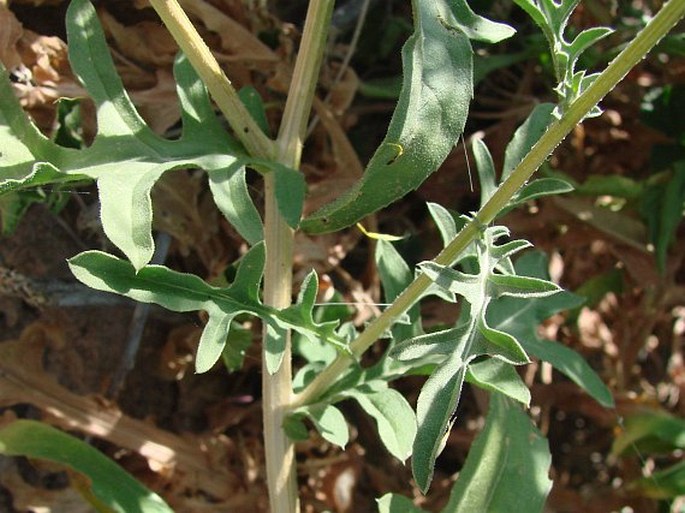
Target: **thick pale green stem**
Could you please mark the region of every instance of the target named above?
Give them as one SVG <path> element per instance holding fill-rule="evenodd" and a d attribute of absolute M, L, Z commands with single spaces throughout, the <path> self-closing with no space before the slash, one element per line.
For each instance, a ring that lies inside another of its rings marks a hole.
<path fill-rule="evenodd" d="M 229 123 L 235 134 L 252 156 L 267 160 L 274 159 L 276 152 L 275 143 L 264 134 L 242 103 L 231 83 L 224 73 L 208 47 L 176 0 L 150 0 L 151 4 L 204 83 L 219 108 Z"/>
<path fill-rule="evenodd" d="M 289 167 L 299 169 L 302 147 L 325 46 L 334 0 L 312 0 L 309 5 L 302 39 L 291 82 L 277 141 L 277 161 Z M 279 370 L 272 375 L 268 374 L 263 357 L 263 409 L 266 467 L 271 513 L 295 513 L 299 511 L 294 446 L 282 428 L 284 418 L 290 410 L 292 398 L 292 379 L 290 334 L 288 333 L 285 353 Z M 293 232 L 279 213 L 275 194 L 273 174 L 265 176 L 265 238 L 267 257 L 264 278 L 264 304 L 280 308 L 290 305 L 292 290 Z"/>
<path fill-rule="evenodd" d="M 492 221 L 518 190 L 534 173 L 568 134 L 616 85 L 658 42 L 685 14 L 685 0 L 670 0 L 630 44 L 615 58 L 590 87 L 577 98 L 561 119 L 554 123 L 550 127 L 491 198 L 481 209 L 471 223 L 467 224 L 434 261 L 443 265 L 449 265 L 463 252 L 479 233 L 479 227 Z M 388 329 L 398 317 L 414 304 L 431 283 L 424 275 L 419 275 L 405 290 L 350 346 L 352 356 L 341 354 L 300 393 L 293 402 L 293 407 L 311 403 L 323 394 L 331 384 L 335 383 L 341 374 Z"/>
<path fill-rule="evenodd" d="M 327 38 L 334 0 L 312 0 L 309 6 L 301 43 L 291 83 L 278 139 L 274 142 L 264 135 L 242 103 L 232 85 L 176 0 L 150 0 L 153 6 L 201 78 L 237 136 L 251 155 L 260 159 L 274 160 L 294 169 L 299 168 L 302 146 Z M 266 468 L 271 512 L 276 513 L 299 513 L 294 447 L 282 429 L 285 416 L 291 409 L 292 385 L 290 334 L 288 333 L 282 364 L 276 373 L 269 375 L 263 363 L 263 410 Z M 264 275 L 264 304 L 278 308 L 286 307 L 291 303 L 292 285 L 293 232 L 280 214 L 276 200 L 274 174 L 266 173 L 265 178 L 265 240 L 267 258 Z"/>

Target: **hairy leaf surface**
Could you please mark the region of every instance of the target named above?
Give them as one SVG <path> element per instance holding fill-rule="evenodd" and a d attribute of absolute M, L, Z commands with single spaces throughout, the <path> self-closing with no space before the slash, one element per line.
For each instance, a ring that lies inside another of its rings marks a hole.
<path fill-rule="evenodd" d="M 175 169 L 193 167 L 204 169 L 210 174 L 213 194 L 224 215 L 249 242 L 254 243 L 261 239 L 261 221 L 248 195 L 244 177 L 244 166 L 251 161 L 241 148 L 222 128 L 213 111 L 205 88 L 185 58 L 178 59 L 174 70 L 182 112 L 183 132 L 178 140 L 166 140 L 152 132 L 139 115 L 130 100 L 115 69 L 94 9 L 88 0 L 74 0 L 69 6 L 67 17 L 70 62 L 74 71 L 95 102 L 97 109 L 98 132 L 92 145 L 82 150 L 62 148 L 43 137 L 23 113 L 14 99 L 4 71 L 0 83 L 0 140 L 4 147 L 12 148 L 0 157 L 0 193 L 43 184 L 91 178 L 97 181 L 101 205 L 101 218 L 105 234 L 129 259 L 136 269 L 141 269 L 152 257 L 154 244 L 151 232 L 152 214 L 150 190 L 163 173 Z M 289 196 L 286 208 L 283 198 L 279 203 L 292 223 L 299 219 L 297 199 L 290 194 L 304 186 L 291 178 L 292 171 L 279 170 L 277 175 L 287 177 L 278 180 L 277 195 Z"/>
<path fill-rule="evenodd" d="M 515 32 L 510 27 L 494 23 L 475 15 L 464 1 L 452 2 L 445 0 L 420 1 L 414 0 L 412 4 L 414 16 L 414 31 L 402 49 L 403 73 L 404 77 L 399 100 L 390 123 L 386 137 L 370 161 L 361 180 L 334 201 L 303 220 L 301 227 L 311 233 L 331 232 L 351 225 L 368 215 L 388 205 L 416 188 L 440 166 L 452 149 L 463 130 L 473 92 L 473 54 L 469 37 L 494 42 L 510 36 Z"/>
<path fill-rule="evenodd" d="M 512 297 L 504 297 L 494 300 L 488 312 L 487 319 L 494 326 L 515 336 L 529 354 L 548 362 L 582 388 L 603 406 L 614 407 L 614 402 L 610 391 L 601 379 L 581 356 L 571 349 L 553 341 L 540 339 L 536 327 L 545 319 L 561 311 L 573 308 L 583 303 L 583 299 L 567 291 L 559 291 L 549 297 L 542 299 L 523 299 Z M 544 254 L 534 252 L 523 255 L 516 263 L 516 270 L 520 275 L 536 277 L 541 280 L 547 278 L 547 260 Z"/>
<path fill-rule="evenodd" d="M 376 422 L 380 439 L 391 454 L 401 461 L 405 460 L 411 455 L 413 442 L 416 434 L 416 420 L 413 410 L 405 398 L 397 391 L 387 387 L 386 383 L 382 382 L 382 386 L 377 390 L 367 385 L 352 389 L 343 394 L 355 399 L 366 413 L 370 415 Z"/>
<path fill-rule="evenodd" d="M 464 466 L 452 490 L 449 502 L 443 509 L 442 513 L 459 513 L 517 511 L 529 513 L 539 513 L 543 511 L 545 501 L 553 483 L 548 476 L 551 463 L 551 456 L 548 443 L 517 404 L 498 394 L 491 394 L 490 406 L 484 429 L 478 436 L 472 446 Z"/>
<path fill-rule="evenodd" d="M 490 390 L 499 390 L 525 404 L 529 402 L 529 394 L 513 370 L 504 370 L 507 365 L 518 365 L 528 363 L 529 359 L 521 340 L 514 333 L 496 327 L 489 322 L 488 316 L 492 303 L 502 297 L 513 297 L 528 301 L 533 298 L 550 296 L 560 290 L 556 284 L 540 278 L 516 275 L 510 256 L 530 245 L 527 241 L 511 241 L 498 245 L 496 241 L 509 233 L 505 228 L 495 226 L 483 229 L 481 238 L 475 241 L 475 264 L 460 270 L 430 262 L 420 264 L 420 270 L 439 287 L 464 298 L 460 317 L 454 328 L 412 338 L 397 344 L 390 349 L 390 356 L 400 361 L 437 364 L 422 389 L 417 402 L 417 419 L 419 428 L 414 445 L 412 464 L 415 479 L 423 491 L 427 490 L 431 481 L 436 458 L 442 450 L 445 438 L 453 422 L 464 381 L 469 374 L 471 381 Z M 496 364 L 490 363 L 489 358 L 499 360 Z M 446 220 L 446 215 L 440 215 L 439 219 Z"/>
<path fill-rule="evenodd" d="M 248 313 L 262 318 L 272 333 L 272 345 L 267 351 L 271 363 L 268 367 L 269 372 L 275 372 L 280 364 L 284 345 L 278 335 L 286 329 L 294 329 L 307 337 L 331 342 L 342 349 L 344 345 L 335 334 L 334 323 L 314 323 L 311 311 L 314 301 L 304 300 L 284 310 L 279 310 L 263 305 L 257 296 L 264 265 L 264 247 L 262 243 L 254 246 L 242 259 L 233 284 L 226 288 L 213 287 L 196 276 L 173 271 L 163 266 L 149 265 L 137 271 L 130 263 L 100 251 L 87 251 L 69 259 L 69 266 L 78 280 L 93 288 L 126 296 L 141 302 L 157 304 L 171 310 L 181 312 L 204 310 L 210 315 L 202 335 L 196 361 L 196 372 L 204 372 L 210 369 L 220 357 L 225 346 L 231 321 L 240 313 Z M 316 279 L 312 285 L 316 288 Z"/>

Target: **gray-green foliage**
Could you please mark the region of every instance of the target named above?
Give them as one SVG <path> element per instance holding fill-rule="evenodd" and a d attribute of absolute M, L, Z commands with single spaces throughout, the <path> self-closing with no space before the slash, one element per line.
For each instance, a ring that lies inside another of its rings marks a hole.
<path fill-rule="evenodd" d="M 400 96 L 385 138 L 371 159 L 362 177 L 355 185 L 332 202 L 303 220 L 302 227 L 306 232 L 315 233 L 335 231 L 350 225 L 397 200 L 416 188 L 443 163 L 463 131 L 473 93 L 473 52 L 470 39 L 496 43 L 514 34 L 510 27 L 492 22 L 474 14 L 464 0 L 449 2 L 445 0 L 422 1 L 414 0 L 412 4 L 414 16 L 414 32 L 403 48 L 403 82 Z"/>
<path fill-rule="evenodd" d="M 316 341 L 323 340 L 339 346 L 344 350 L 344 346 L 334 332 L 334 323 L 315 323 L 311 314 L 318 285 L 315 274 L 311 274 L 303 285 L 303 292 L 298 303 L 282 311 L 263 305 L 259 298 L 259 291 L 265 259 L 264 244 L 258 243 L 243 257 L 233 283 L 227 288 L 213 287 L 194 275 L 173 271 L 164 266 L 149 265 L 137 270 L 129 262 L 99 251 L 87 251 L 69 259 L 70 269 L 79 280 L 93 288 L 126 296 L 141 302 L 157 304 L 171 310 L 182 312 L 204 310 L 209 314 L 209 319 L 203 331 L 196 359 L 197 372 L 207 372 L 220 357 L 224 348 L 232 321 L 240 314 L 247 313 L 260 317 L 276 332 L 285 329 L 294 329 L 305 336 Z M 267 368 L 273 373 L 279 366 L 284 352 L 278 337 L 269 337 L 274 345 L 267 348 Z"/>
<path fill-rule="evenodd" d="M 555 112 L 557 116 L 561 116 L 566 109 L 596 78 L 599 74 L 589 74 L 583 69 L 576 69 L 577 62 L 582 53 L 595 43 L 613 32 L 609 27 L 594 27 L 582 31 L 574 37 L 571 41 L 567 41 L 566 34 L 569 19 L 580 0 L 514 0 L 517 5 L 523 9 L 542 30 L 548 42 L 558 84 L 556 90 L 559 100 L 559 104 Z M 599 115 L 602 111 L 596 106 L 587 117 Z"/>
<path fill-rule="evenodd" d="M 70 59 L 75 72 L 97 105 L 98 133 L 92 145 L 82 150 L 62 147 L 41 135 L 14 100 L 5 72 L 0 73 L 0 161 L 0 194 L 89 178 L 97 181 L 104 231 L 129 261 L 98 251 L 83 252 L 68 261 L 75 276 L 89 286 L 181 312 L 203 310 L 209 313 L 197 353 L 196 370 L 208 371 L 223 354 L 231 369 L 239 368 L 247 337 L 230 335 L 231 325 L 245 313 L 261 318 L 267 327 L 264 359 L 271 374 L 282 364 L 288 330 L 294 330 L 295 346 L 306 361 L 292 384 L 298 393 L 340 355 L 353 360 L 348 344 L 360 334 L 346 319 L 347 308 L 330 315 L 317 307 L 318 279 L 313 271 L 304 278 L 296 304 L 280 310 L 264 305 L 259 297 L 265 261 L 262 221 L 246 189 L 245 166 L 275 175 L 275 194 L 279 211 L 292 229 L 299 226 L 305 190 L 303 174 L 283 166 L 253 159 L 216 118 L 204 85 L 182 55 L 174 67 L 184 126 L 180 139 L 171 141 L 154 134 L 137 113 L 117 76 L 94 10 L 88 0 L 72 0 L 67 17 Z M 439 454 L 455 418 L 464 381 L 493 393 L 486 427 L 475 444 L 445 512 L 500 511 L 503 505 L 531 512 L 540 511 L 548 490 L 549 450 L 521 409 L 530 403 L 530 393 L 514 367 L 528 363 L 532 356 L 548 361 L 604 405 L 612 405 L 611 395 L 589 366 L 569 349 L 538 337 L 534 329 L 545 318 L 565 308 L 577 306 L 579 300 L 548 280 L 541 257 L 528 253 L 514 262 L 512 257 L 531 245 L 523 240 L 508 240 L 509 230 L 500 226 L 482 226 L 475 241 L 449 266 L 425 261 L 414 271 L 389 242 L 379 241 L 375 256 L 387 303 L 397 300 L 419 273 L 433 282 L 382 335 L 391 340 L 386 352 L 368 368 L 354 362 L 316 401 L 293 408 L 282 427 L 294 439 L 306 438 L 310 422 L 325 439 L 344 448 L 350 434 L 339 402 L 355 401 L 375 422 L 389 453 L 403 461 L 411 455 L 414 475 L 422 491 L 428 490 Z M 513 34 L 513 29 L 475 15 L 464 0 L 413 0 L 414 31 L 402 51 L 404 77 L 398 104 L 386 135 L 359 182 L 338 199 L 302 221 L 302 230 L 315 233 L 340 229 L 385 206 L 419 186 L 444 161 L 463 130 L 474 86 L 471 40 L 497 42 Z M 151 189 L 163 173 L 190 166 L 207 172 L 210 190 L 219 209 L 251 246 L 241 260 L 234 280 L 228 287 L 213 287 L 198 277 L 148 263 L 153 253 Z M 581 52 L 610 31 L 602 28 L 586 30 L 568 43 L 564 37 L 567 21 L 578 0 L 557 3 L 552 0 L 516 0 L 543 30 L 550 43 L 559 80 L 560 106 L 540 105 L 517 131 L 507 150 L 500 179 L 486 144 L 475 140 L 473 150 L 481 184 L 481 203 L 488 201 L 549 125 L 553 112 L 559 115 L 593 78 L 575 67 Z M 419 301 L 430 295 L 460 304 L 460 313 L 450 328 L 426 334 L 422 322 Z M 529 181 L 501 212 L 536 198 L 570 190 L 567 183 L 556 178 Z M 471 217 L 458 216 L 433 203 L 428 207 L 446 246 Z M 407 400 L 387 383 L 409 374 L 427 375 L 414 413 Z M 419 511 L 402 498 L 391 495 L 380 500 L 381 512 Z M 253 91 L 244 91 L 244 100 L 264 126 L 260 104 Z"/>
<path fill-rule="evenodd" d="M 475 242 L 475 262 L 465 262 L 466 266 L 473 268 L 473 272 L 466 272 L 428 262 L 420 265 L 421 270 L 440 287 L 463 298 L 460 317 L 452 328 L 402 341 L 395 346 L 391 354 L 394 358 L 405 361 L 427 359 L 438 362 L 422 389 L 417 404 L 418 433 L 414 446 L 413 467 L 415 480 L 425 492 L 429 487 L 436 458 L 444 446 L 444 439 L 452 424 L 467 372 L 475 361 L 484 357 L 494 358 L 510 365 L 522 365 L 530 361 L 520 342 L 516 337 L 489 324 L 487 314 L 491 302 L 502 297 L 532 298 L 549 296 L 559 291 L 558 286 L 548 281 L 514 274 L 511 256 L 529 245 L 523 241 L 512 241 L 499 245 L 497 240 L 508 234 L 502 227 L 484 228 L 481 239 Z M 511 395 L 527 404 L 530 396 L 522 394 L 517 373 L 499 374 L 492 368 L 488 374 L 481 369 L 481 381 L 487 382 L 487 376 L 504 377 L 503 381 L 498 384 L 504 393 L 512 389 Z"/>
<path fill-rule="evenodd" d="M 77 0 L 71 3 L 67 17 L 70 63 L 97 106 L 98 133 L 91 146 L 81 150 L 61 147 L 44 137 L 26 117 L 15 102 L 3 101 L 0 110 L 4 140 L 12 142 L 0 158 L 3 171 L 0 192 L 7 192 L 29 188 L 52 182 L 60 183 L 89 177 L 97 180 L 103 228 L 107 236 L 129 259 L 138 270 L 150 261 L 155 247 L 151 233 L 152 215 L 150 190 L 163 173 L 179 168 L 198 167 L 207 171 L 216 203 L 236 229 L 252 244 L 261 239 L 261 220 L 247 193 L 244 176 L 244 166 L 252 161 L 222 127 L 215 115 L 203 85 L 187 61 L 181 57 L 174 68 L 182 111 L 183 133 L 178 140 L 167 140 L 153 133 L 135 110 L 115 70 L 94 9 L 87 0 Z M 280 166 L 270 165 L 268 172 L 275 172 L 285 217 L 295 225 L 299 219 L 304 183 L 301 174 Z M 0 76 L 0 94 L 8 98 L 13 97 L 9 82 L 4 71 Z"/>
<path fill-rule="evenodd" d="M 490 396 L 490 404 L 485 426 L 474 442 L 465 463 L 451 492 L 449 501 L 439 513 L 456 513 L 522 511 L 529 513 L 539 513 L 543 511 L 544 504 L 552 484 L 547 473 L 552 460 L 547 442 L 518 404 L 500 394 L 495 393 Z M 388 494 L 379 500 L 379 513 L 426 513 L 421 509 L 416 507 L 406 498 L 393 494 Z M 526 478 L 519 478 L 523 472 Z"/>

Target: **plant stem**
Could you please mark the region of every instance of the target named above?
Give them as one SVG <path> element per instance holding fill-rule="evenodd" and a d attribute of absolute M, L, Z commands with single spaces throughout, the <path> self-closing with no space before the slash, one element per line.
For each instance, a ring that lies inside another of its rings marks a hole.
<path fill-rule="evenodd" d="M 283 422 L 290 409 L 292 398 L 292 378 L 290 332 L 286 334 L 286 349 L 280 367 L 273 375 L 269 375 L 265 365 L 266 355 L 262 358 L 263 394 L 263 411 L 266 469 L 271 513 L 296 513 L 300 510 L 297 489 L 294 445 L 282 428 Z M 295 65 L 277 141 L 277 161 L 294 169 L 299 168 L 302 148 L 326 42 L 334 1 L 330 0 L 312 0 L 309 5 L 300 48 Z M 275 192 L 274 173 L 268 173 L 265 177 L 265 240 L 267 255 L 264 277 L 264 304 L 278 308 L 286 307 L 291 303 L 292 287 L 293 231 L 279 213 Z M 264 327 L 264 339 L 268 336 Z"/>
<path fill-rule="evenodd" d="M 569 107 L 561 119 L 553 123 L 514 170 L 477 214 L 473 220 L 465 226 L 434 260 L 438 264 L 451 265 L 456 259 L 472 242 L 480 231 L 479 227 L 490 223 L 568 134 L 625 76 L 685 14 L 685 0 L 670 0 L 637 36 L 607 67 L 593 83 Z M 428 278 L 421 274 L 397 297 L 395 301 L 350 344 L 350 354 L 341 354 L 312 381 L 293 401 L 293 408 L 314 402 L 329 388 L 350 365 L 354 362 L 392 325 L 395 320 L 415 303 L 432 283 Z"/>
<path fill-rule="evenodd" d="M 151 0 L 152 5 L 203 81 L 238 138 L 253 157 L 278 162 L 294 169 L 299 169 L 302 148 L 324 51 L 334 3 L 334 0 L 312 0 L 309 5 L 302 38 L 277 141 L 270 140 L 259 128 L 240 100 L 230 81 L 176 0 Z M 263 411 L 266 469 L 271 511 L 275 513 L 299 513 L 294 445 L 282 429 L 284 419 L 289 411 L 292 398 L 292 378 L 290 333 L 287 333 L 282 365 L 272 376 L 267 372 L 264 354 L 262 367 L 263 379 Z M 280 214 L 276 199 L 274 174 L 268 172 L 265 176 L 265 243 L 268 256 L 264 273 L 264 304 L 282 309 L 290 304 L 292 291 L 293 232 Z M 268 335 L 264 327 L 264 341 Z"/>
<path fill-rule="evenodd" d="M 167 28 L 202 80 L 237 137 L 253 157 L 270 160 L 276 156 L 276 144 L 264 134 L 243 104 L 232 85 L 208 47 L 192 24 L 188 17 L 176 0 L 150 0 L 151 4 L 158 14 Z"/>

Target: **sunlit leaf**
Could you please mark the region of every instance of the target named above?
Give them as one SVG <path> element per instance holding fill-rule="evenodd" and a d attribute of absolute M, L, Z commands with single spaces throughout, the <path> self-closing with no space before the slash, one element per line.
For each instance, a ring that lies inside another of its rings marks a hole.
<path fill-rule="evenodd" d="M 411 500 L 403 496 L 396 494 L 391 494 L 389 493 L 377 500 L 379 513 L 427 513 L 423 509 L 416 507 Z"/>
<path fill-rule="evenodd" d="M 344 449 L 349 440 L 349 430 L 346 422 L 340 410 L 334 406 L 329 404 L 316 404 L 299 408 L 293 412 L 295 415 L 302 414 L 309 418 L 324 439 Z"/>
<path fill-rule="evenodd" d="M 449 357 L 436 368 L 422 387 L 417 404 L 418 432 L 414 443 L 412 455 L 412 466 L 414 478 L 421 490 L 425 493 L 428 489 L 432 480 L 436 458 L 443 450 L 447 434 L 453 421 L 453 416 L 459 401 L 466 371 L 465 363 L 460 354 L 455 354 Z"/>
<path fill-rule="evenodd" d="M 405 460 L 411 455 L 413 442 L 416 434 L 416 419 L 413 411 L 405 398 L 397 391 L 386 386 L 379 391 L 374 390 L 368 386 L 361 386 L 348 391 L 344 394 L 355 399 L 366 413 L 376 420 L 379 437 L 390 453 L 401 461 Z"/>
<path fill-rule="evenodd" d="M 477 361 L 469 365 L 466 377 L 466 381 L 470 383 L 492 392 L 498 392 L 515 400 L 521 403 L 525 406 L 529 406 L 531 398 L 530 391 L 522 380 L 517 371 L 512 366 L 492 357 L 481 361 Z"/>
<path fill-rule="evenodd" d="M 2 157 L 3 171 L 0 177 L 0 192 L 23 187 L 31 187 L 47 181 L 58 182 L 88 177 L 97 180 L 101 206 L 101 219 L 106 236 L 130 259 L 137 271 L 149 262 L 155 249 L 151 233 L 152 213 L 150 190 L 163 173 L 179 168 L 198 167 L 210 172 L 220 172 L 214 177 L 212 189 L 224 214 L 251 243 L 260 240 L 259 219 L 244 186 L 243 167 L 249 160 L 239 146 L 223 129 L 214 114 L 205 89 L 185 58 L 178 59 L 174 71 L 182 110 L 183 132 L 178 140 L 166 140 L 153 133 L 139 115 L 130 100 L 115 69 L 94 8 L 87 0 L 73 0 L 67 12 L 67 31 L 69 39 L 69 55 L 73 70 L 96 104 L 98 132 L 91 146 L 82 150 L 61 148 L 46 140 L 26 118 L 10 94 L 2 104 L 2 115 L 8 126 L 1 129 L 0 134 L 8 149 Z M 238 203 L 228 208 L 226 195 Z M 3 76 L 0 87 L 8 89 L 7 79 Z M 295 213 L 288 211 L 290 221 Z"/>
<path fill-rule="evenodd" d="M 90 485 L 89 489 L 84 491 L 93 494 L 98 500 L 112 511 L 119 513 L 174 513 L 158 495 L 150 491 L 115 463 L 89 444 L 43 423 L 30 420 L 17 420 L 0 429 L 0 453 L 13 456 L 23 456 L 56 462 L 71 468 L 87 477 Z"/>
<path fill-rule="evenodd" d="M 400 97 L 385 138 L 369 163 L 363 176 L 355 185 L 332 202 L 303 220 L 302 229 L 311 233 L 330 232 L 354 224 L 364 217 L 388 205 L 416 188 L 440 166 L 452 149 L 463 130 L 473 92 L 473 54 L 469 37 L 491 41 L 500 40 L 513 34 L 513 30 L 509 27 L 491 22 L 475 15 L 464 1 L 433 0 L 429 2 L 411 2 L 414 9 L 414 31 L 402 50 L 403 82 Z"/>
<path fill-rule="evenodd" d="M 483 431 L 478 436 L 472 446 L 466 461 L 452 490 L 449 502 L 443 510 L 444 513 L 458 513 L 519 511 L 529 513 L 541 513 L 552 483 L 548 476 L 551 463 L 551 456 L 548 443 L 516 403 L 498 394 L 491 394 L 490 407 Z"/>
<path fill-rule="evenodd" d="M 294 329 L 307 337 L 327 341 L 340 347 L 345 347 L 335 334 L 335 323 L 316 323 L 311 316 L 312 301 L 299 303 L 285 310 L 279 310 L 263 305 L 257 296 L 264 264 L 264 247 L 261 243 L 256 245 L 242 258 L 233 283 L 227 289 L 211 286 L 196 276 L 173 271 L 163 266 L 147 265 L 137 272 L 130 263 L 99 251 L 84 252 L 70 259 L 69 266 L 76 278 L 93 288 L 126 296 L 144 303 L 154 303 L 174 311 L 182 312 L 204 310 L 210 315 L 201 339 L 196 362 L 197 372 L 205 372 L 214 365 L 221 355 L 225 345 L 231 320 L 241 313 L 248 313 L 261 318 L 267 323 L 269 335 L 266 341 L 268 371 L 275 372 L 280 364 L 285 346 L 285 330 Z"/>
<path fill-rule="evenodd" d="M 580 386 L 602 405 L 613 408 L 614 403 L 611 392 L 583 358 L 576 352 L 558 343 L 541 339 L 538 334 L 537 327 L 543 320 L 562 310 L 574 308 L 583 303 L 583 299 L 567 291 L 560 291 L 548 297 L 523 299 L 514 297 L 503 297 L 493 300 L 487 313 L 487 318 L 490 325 L 515 336 L 527 353 L 550 363 Z M 532 252 L 524 255 L 516 262 L 516 269 L 520 275 L 537 277 L 541 279 L 547 278 L 547 260 L 544 254 Z"/>

